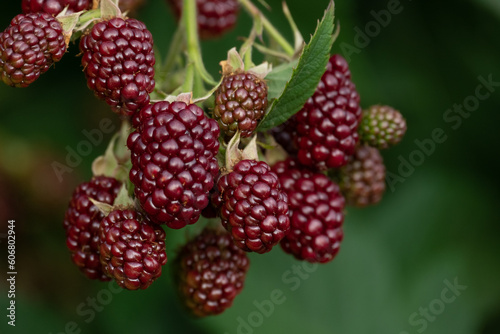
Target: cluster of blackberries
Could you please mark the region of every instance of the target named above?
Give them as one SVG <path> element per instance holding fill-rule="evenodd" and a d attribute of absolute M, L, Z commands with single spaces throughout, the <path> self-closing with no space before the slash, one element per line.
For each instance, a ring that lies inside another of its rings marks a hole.
<path fill-rule="evenodd" d="M 216 89 L 211 118 L 198 106 L 190 101 L 149 101 L 155 86 L 155 60 L 152 35 L 143 22 L 122 16 L 95 22 L 82 36 L 79 43 L 87 85 L 118 114 L 131 121 L 133 128 L 125 142 L 131 154 L 128 179 L 117 179 L 108 175 L 96 175 L 75 190 L 64 219 L 67 244 L 74 262 L 88 278 L 103 280 L 115 279 L 121 287 L 131 290 L 144 289 L 159 277 L 167 260 L 164 229 L 180 229 L 199 221 L 201 215 L 209 213 L 209 218 L 220 217 L 218 228 L 207 227 L 181 249 L 174 263 L 178 288 L 187 308 L 199 317 L 224 312 L 242 288 L 249 263 L 246 252 L 267 253 L 279 244 L 283 250 L 300 260 L 322 263 L 330 262 L 338 253 L 343 236 L 344 205 L 365 206 L 379 202 L 385 189 L 385 169 L 378 149 L 386 148 L 400 141 L 406 130 L 406 123 L 399 112 L 387 106 L 373 106 L 363 112 L 347 63 L 340 55 L 332 56 L 314 93 L 299 112 L 285 123 L 270 132 L 288 153 L 288 158 L 273 165 L 243 156 L 229 166 L 220 166 L 220 148 L 236 135 L 246 138 L 256 136 L 256 129 L 268 106 L 268 84 L 256 73 L 239 69 L 224 74 L 220 86 Z M 64 31 L 56 16 L 66 5 L 69 13 L 90 9 L 92 1 L 48 0 L 23 0 L 23 11 L 0 36 L 0 78 L 9 85 L 23 87 L 33 82 L 55 62 L 60 60 L 66 49 Z M 198 26 L 202 36 L 208 37 L 220 34 L 234 25 L 238 8 L 236 0 L 198 0 Z M 134 205 L 116 202 L 119 193 L 127 193 L 126 183 L 133 185 Z M 182 1 L 171 0 L 176 13 L 180 14 Z"/>

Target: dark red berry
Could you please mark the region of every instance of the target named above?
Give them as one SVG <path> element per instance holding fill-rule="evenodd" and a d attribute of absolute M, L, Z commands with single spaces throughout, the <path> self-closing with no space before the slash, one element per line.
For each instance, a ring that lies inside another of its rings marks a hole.
<path fill-rule="evenodd" d="M 296 115 L 297 133 L 298 158 L 301 164 L 323 170 L 330 168 L 337 168 L 346 164 L 349 157 L 353 154 L 359 138 L 357 131 L 362 113 L 359 103 L 360 99 L 355 87 L 351 80 L 351 75 L 346 60 L 339 55 L 333 55 L 329 60 L 326 70 L 313 95 Z"/>
<path fill-rule="evenodd" d="M 378 203 L 382 198 L 385 191 L 385 168 L 382 157 L 377 149 L 367 146 L 361 146 L 356 149 L 355 154 L 350 159 L 349 163 L 340 169 L 340 186 L 348 205 L 362 207 Z"/>
<path fill-rule="evenodd" d="M 237 0 L 196 0 L 197 8 L 197 20 L 200 37 L 206 39 L 220 36 L 233 28 L 236 22 L 239 9 L 238 2 Z M 174 10 L 175 15 L 179 18 L 181 14 L 183 0 L 168 0 Z"/>
<path fill-rule="evenodd" d="M 213 113 L 215 119 L 218 121 L 221 131 L 225 133 L 227 139 L 232 137 L 239 128 L 242 137 L 248 137 L 252 135 L 257 126 L 260 119 L 264 116 L 267 105 L 267 95 L 268 91 L 266 83 L 255 75 L 251 73 L 237 73 L 225 77 L 215 93 L 215 105 Z"/>
<path fill-rule="evenodd" d="M 175 261 L 176 267 L 175 273 L 179 294 L 185 305 L 195 316 L 201 317 L 220 314 L 232 305 L 234 299 L 242 290 L 249 263 L 246 253 L 234 245 L 229 235 L 225 232 L 216 231 L 211 229 L 205 229 L 195 238 L 187 243 L 180 251 Z"/>
<path fill-rule="evenodd" d="M 98 98 L 103 99 L 117 113 L 129 116 L 149 104 L 150 98 L 149 94 L 153 91 L 155 84 L 154 75 L 155 55 L 154 57 L 152 35 L 143 23 L 135 19 L 115 18 L 95 24 L 90 32 L 82 37 L 80 41 L 80 49 L 82 53 L 82 63 L 88 86 Z"/>
<path fill-rule="evenodd" d="M 296 130 L 296 125 L 295 118 L 293 117 L 284 123 L 272 129 L 271 128 L 271 133 L 278 144 L 289 154 L 296 157 L 298 151 L 295 143 L 295 139 L 297 135 Z"/>
<path fill-rule="evenodd" d="M 135 210 L 127 209 L 125 210 L 115 210 L 102 220 L 99 232 L 100 248 L 100 259 L 105 273 L 116 280 L 119 286 L 128 290 L 144 289 L 150 286 L 162 274 L 162 267 L 167 261 L 165 246 L 165 232 L 158 226 L 151 223 Z"/>
<path fill-rule="evenodd" d="M 102 176 L 98 176 L 93 178 L 90 182 L 86 182 L 79 185 L 74 192 L 65 215 L 64 226 L 66 233 L 66 244 L 71 253 L 72 260 L 86 276 L 92 279 L 109 280 L 102 270 L 102 266 L 99 259 L 99 229 L 100 223 L 104 216 L 94 204 L 89 200 L 91 199 L 108 204 L 112 205 L 121 187 L 121 183 L 113 178 Z"/>
<path fill-rule="evenodd" d="M 37 79 L 42 74 L 48 70 L 53 63 L 60 61 L 66 50 L 66 46 L 62 27 L 59 21 L 49 14 L 43 13 L 32 13 L 28 14 L 20 14 L 13 18 L 9 26 L 0 35 L 0 77 L 5 84 L 15 87 L 27 87 Z"/>
<path fill-rule="evenodd" d="M 290 228 L 290 221 L 288 215 L 288 201 L 287 196 L 282 190 L 276 174 L 271 169 L 267 163 L 250 160 L 242 160 L 235 165 L 233 171 L 221 177 L 217 184 L 217 191 L 213 197 L 214 205 L 220 208 L 220 215 L 223 226 L 230 232 L 236 245 L 246 251 L 253 251 L 259 253 L 269 252 L 275 245 L 281 241 Z"/>
<path fill-rule="evenodd" d="M 67 5 L 68 7 L 67 14 L 88 10 L 92 8 L 92 0 L 22 0 L 22 9 L 23 13 L 34 13 L 43 12 L 55 16 L 59 14 Z"/>
<path fill-rule="evenodd" d="M 196 222 L 199 218 L 201 212 L 208 204 L 208 194 L 214 185 L 214 179 L 219 171 L 216 157 L 219 147 L 218 137 L 219 130 L 216 122 L 205 115 L 202 109 L 194 104 L 187 105 L 183 102 L 171 102 L 161 101 L 143 108 L 134 118 L 134 125 L 137 130 L 130 134 L 127 145 L 131 151 L 132 168 L 130 172 L 130 180 L 135 186 L 135 194 L 143 209 L 153 222 L 160 224 L 164 223 L 171 228 L 177 229 Z"/>
<path fill-rule="evenodd" d="M 282 161 L 273 166 L 273 170 L 278 174 L 280 182 L 289 199 L 290 230 L 281 242 L 281 246 L 285 252 L 292 254 L 295 258 L 312 262 L 326 263 L 332 260 L 338 252 L 343 236 L 342 224 L 344 217 L 344 199 L 341 194 L 338 186 L 324 175 L 299 166 L 294 160 Z"/>

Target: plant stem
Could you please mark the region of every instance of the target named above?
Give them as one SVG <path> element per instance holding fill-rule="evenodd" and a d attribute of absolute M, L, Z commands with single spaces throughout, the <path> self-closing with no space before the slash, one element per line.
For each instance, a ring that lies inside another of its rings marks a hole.
<path fill-rule="evenodd" d="M 217 83 L 205 68 L 203 63 L 199 41 L 197 22 L 196 15 L 196 0 L 184 0 L 183 4 L 182 23 L 186 31 L 187 43 L 187 50 L 189 61 L 193 62 L 199 74 L 203 80 L 207 83 L 211 85 L 216 85 Z"/>
<path fill-rule="evenodd" d="M 252 59 L 252 47 L 256 37 L 257 33 L 256 34 L 255 23 L 254 26 L 251 31 L 249 38 L 245 40 L 243 44 L 240 49 L 240 55 L 242 55 L 244 60 L 244 64 L 245 70 L 247 70 L 255 65 L 253 64 Z"/>
<path fill-rule="evenodd" d="M 161 72 L 162 77 L 166 77 L 174 65 L 176 60 L 180 53 L 184 45 L 184 34 L 185 30 L 180 24 L 175 32 L 171 42 L 169 46 L 169 50 L 162 67 L 160 72 Z"/>
<path fill-rule="evenodd" d="M 194 84 L 195 68 L 194 64 L 193 63 L 189 63 L 186 68 L 185 79 L 185 80 L 182 86 L 181 90 L 183 93 L 192 92 Z"/>
<path fill-rule="evenodd" d="M 263 26 L 266 31 L 283 49 L 291 58 L 295 52 L 291 44 L 286 41 L 286 40 L 272 24 L 268 20 L 258 8 L 249 0 L 238 0 L 245 8 L 254 19 L 259 17 L 262 22 Z"/>
<path fill-rule="evenodd" d="M 88 22 L 89 21 L 100 18 L 101 16 L 101 11 L 98 7 L 98 9 L 90 10 L 86 12 L 80 16 L 78 21 L 78 25 L 82 25 Z"/>

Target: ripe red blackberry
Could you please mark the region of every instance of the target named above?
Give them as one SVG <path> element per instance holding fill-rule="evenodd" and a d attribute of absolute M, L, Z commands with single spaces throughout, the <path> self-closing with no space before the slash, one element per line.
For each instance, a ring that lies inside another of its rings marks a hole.
<path fill-rule="evenodd" d="M 238 0 L 197 0 L 197 20 L 200 37 L 206 39 L 220 36 L 233 28 L 236 22 L 239 9 Z M 175 14 L 178 18 L 181 16 L 183 0 L 168 0 Z"/>
<path fill-rule="evenodd" d="M 13 18 L 9 26 L 0 35 L 0 79 L 8 85 L 15 87 L 27 87 L 37 79 L 42 74 L 48 70 L 53 63 L 60 61 L 66 50 L 66 46 L 62 27 L 58 20 L 46 13 L 31 13 L 29 14 L 20 14 Z"/>
<path fill-rule="evenodd" d="M 401 141 L 407 129 L 406 122 L 400 112 L 389 106 L 374 105 L 363 111 L 363 114 L 359 131 L 362 142 L 379 149 L 384 149 L 397 144 Z"/>
<path fill-rule="evenodd" d="M 229 234 L 211 229 L 204 229 L 202 233 L 186 244 L 179 253 L 175 261 L 176 268 L 175 273 L 175 279 L 178 286 L 179 294 L 185 305 L 195 316 L 201 317 L 220 314 L 232 305 L 234 299 L 242 290 L 249 263 L 246 253 L 234 245 Z"/>
<path fill-rule="evenodd" d="M 43 12 L 49 14 L 53 16 L 57 16 L 67 5 L 68 7 L 67 14 L 88 10 L 92 8 L 92 0 L 22 0 L 22 9 L 23 13 L 34 13 Z"/>
<path fill-rule="evenodd" d="M 130 290 L 144 289 L 150 286 L 162 273 L 162 267 L 167 261 L 165 246 L 165 233 L 162 228 L 149 222 L 146 218 L 134 210 L 130 209 L 121 210 L 117 209 L 112 212 L 102 220 L 99 232 L 100 248 L 100 258 L 104 271 L 109 277 L 114 278 L 120 287 Z"/>
<path fill-rule="evenodd" d="M 103 99 L 117 113 L 129 116 L 149 104 L 150 98 L 149 94 L 153 91 L 155 85 L 154 74 L 154 68 L 155 60 L 152 35 L 143 23 L 135 19 L 116 18 L 96 23 L 89 33 L 83 36 L 80 41 L 80 49 L 82 53 L 82 63 L 88 86 L 98 98 Z"/>
<path fill-rule="evenodd" d="M 215 93 L 215 105 L 213 113 L 214 117 L 218 122 L 227 139 L 231 138 L 239 128 L 242 137 L 248 137 L 252 135 L 257 126 L 259 121 L 264 115 L 268 103 L 267 98 L 268 89 L 265 82 L 252 73 L 247 72 L 245 73 L 235 73 L 224 77 L 223 81 Z"/>
<path fill-rule="evenodd" d="M 71 253 L 72 260 L 87 277 L 91 279 L 97 279 L 105 281 L 110 279 L 102 272 L 102 266 L 99 259 L 99 229 L 100 223 L 104 216 L 100 211 L 90 200 L 91 199 L 108 204 L 112 205 L 121 187 L 121 183 L 113 178 L 102 176 L 96 176 L 89 182 L 82 183 L 75 189 L 65 215 L 64 226 L 66 233 L 66 244 Z"/>
<path fill-rule="evenodd" d="M 350 158 L 349 163 L 340 169 L 340 187 L 346 199 L 347 204 L 350 205 L 361 207 L 378 203 L 382 198 L 385 191 L 385 168 L 382 157 L 378 149 L 367 146 L 361 146 L 356 149 L 355 155 Z"/>
<path fill-rule="evenodd" d="M 246 251 L 253 251 L 259 253 L 269 252 L 283 238 L 290 228 L 290 220 L 288 216 L 288 197 L 282 190 L 276 174 L 271 169 L 267 163 L 250 160 L 242 160 L 235 165 L 233 171 L 221 177 L 217 184 L 217 191 L 212 198 L 213 203 L 219 208 L 220 215 L 223 226 L 231 233 L 233 240 L 237 246 Z"/>
<path fill-rule="evenodd" d="M 289 159 L 273 165 L 273 170 L 278 174 L 280 182 L 289 199 L 290 230 L 280 243 L 284 251 L 291 254 L 297 259 L 312 262 L 326 263 L 332 260 L 338 252 L 343 236 L 342 224 L 344 217 L 343 209 L 345 201 L 341 194 L 338 186 L 324 175 L 299 166 L 294 160 Z"/>
<path fill-rule="evenodd" d="M 201 108 L 193 104 L 187 105 L 183 102 L 171 102 L 161 101 L 143 108 L 134 118 L 134 125 L 137 130 L 129 135 L 127 144 L 131 152 L 132 168 L 129 175 L 131 181 L 135 186 L 135 194 L 143 209 L 154 223 L 164 223 L 171 228 L 178 229 L 195 222 L 199 219 L 200 213 L 208 204 L 208 195 L 214 184 L 214 178 L 218 175 L 219 169 L 216 157 L 219 147 L 218 137 L 219 131 L 216 121 L 205 116 Z"/>
<path fill-rule="evenodd" d="M 359 137 L 357 131 L 362 113 L 359 103 L 359 96 L 354 85 L 351 80 L 351 75 L 346 61 L 341 55 L 333 55 L 329 60 L 326 70 L 313 95 L 295 117 L 297 124 L 297 132 L 298 160 L 304 165 L 313 167 L 319 170 L 325 170 L 329 168 L 337 168 L 347 163 L 348 157 L 352 155 Z"/>

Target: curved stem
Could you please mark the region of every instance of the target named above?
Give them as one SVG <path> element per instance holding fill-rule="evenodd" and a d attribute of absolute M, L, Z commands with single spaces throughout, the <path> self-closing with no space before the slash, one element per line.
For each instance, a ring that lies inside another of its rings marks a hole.
<path fill-rule="evenodd" d="M 266 31 L 283 49 L 291 58 L 295 52 L 291 44 L 286 41 L 286 40 L 272 24 L 268 20 L 256 6 L 249 0 L 238 0 L 245 8 L 254 19 L 260 18 L 263 26 Z"/>
<path fill-rule="evenodd" d="M 80 25 L 92 20 L 97 19 L 101 17 L 101 10 L 99 9 L 95 9 L 87 11 L 79 17 L 78 24 L 80 24 Z"/>
<path fill-rule="evenodd" d="M 245 70 L 247 70 L 252 67 L 254 66 L 252 59 L 252 47 L 254 42 L 257 35 L 256 31 L 255 24 L 251 31 L 249 38 L 245 40 L 243 44 L 240 49 L 240 55 L 242 55 L 244 60 L 244 64 Z"/>
<path fill-rule="evenodd" d="M 175 64 L 176 60 L 180 53 L 183 47 L 184 43 L 184 30 L 182 26 L 178 26 L 170 44 L 168 53 L 162 66 L 160 71 L 162 76 L 165 77 Z"/>
<path fill-rule="evenodd" d="M 217 83 L 205 68 L 202 58 L 201 54 L 201 50 L 199 42 L 197 22 L 196 15 L 196 0 L 184 0 L 183 3 L 182 24 L 186 30 L 187 40 L 187 51 L 189 60 L 193 62 L 201 77 L 205 82 L 211 85 L 216 85 Z"/>

